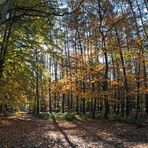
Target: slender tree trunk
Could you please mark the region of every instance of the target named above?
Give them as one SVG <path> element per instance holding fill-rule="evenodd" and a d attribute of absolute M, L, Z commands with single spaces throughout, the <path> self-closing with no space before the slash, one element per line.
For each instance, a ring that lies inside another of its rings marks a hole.
<path fill-rule="evenodd" d="M 143 63 L 144 75 L 144 84 L 146 90 L 148 87 L 147 82 L 148 82 L 147 78 L 146 65 L 144 60 L 143 62 L 142 65 Z M 146 112 L 148 115 L 148 93 L 146 93 L 145 96 L 145 104 Z"/>
<path fill-rule="evenodd" d="M 76 100 L 76 111 L 78 115 L 79 113 L 79 97 L 77 95 Z"/>
<path fill-rule="evenodd" d="M 13 4 L 13 0 L 5 0 L 5 1 L 2 7 L 0 14 L 0 27 L 6 20 L 6 15 L 9 13 L 7 12 L 11 13 L 13 13 L 8 11 L 11 10 L 12 4 Z"/>
<path fill-rule="evenodd" d="M 36 113 L 39 114 L 40 112 L 40 106 L 39 93 L 39 70 L 37 66 L 36 68 Z M 38 50 L 36 49 L 35 51 L 36 61 L 38 64 Z"/>
<path fill-rule="evenodd" d="M 93 107 L 93 118 L 95 118 L 96 112 L 96 101 L 97 103 L 96 98 L 94 98 Z"/>
<path fill-rule="evenodd" d="M 147 10 L 148 12 L 148 1 L 146 0 L 144 0 L 144 3 Z"/>
<path fill-rule="evenodd" d="M 49 112 L 52 113 L 52 101 L 51 98 L 52 100 L 51 95 L 51 89 L 49 87 Z"/>
<path fill-rule="evenodd" d="M 3 39 L 0 50 L 0 79 L 2 77 L 4 62 L 5 64 L 5 58 L 8 51 L 8 45 L 12 30 L 13 22 L 12 20 L 7 26 L 6 24 L 6 29 L 4 30 L 4 34 Z"/>
<path fill-rule="evenodd" d="M 72 92 L 70 93 L 71 97 L 71 103 L 70 108 L 72 111 L 73 107 L 73 96 Z"/>
<path fill-rule="evenodd" d="M 139 79 L 140 75 L 140 62 L 139 61 L 135 61 L 135 74 L 136 78 L 137 92 L 137 97 L 136 95 L 137 99 L 137 103 L 136 112 L 136 117 L 138 117 L 138 115 L 140 112 L 140 96 L 139 92 L 140 94 L 139 88 L 140 90 L 140 77 Z"/>
<path fill-rule="evenodd" d="M 142 13 L 137 0 L 136 1 L 137 7 L 139 12 L 140 18 L 144 32 L 147 39 L 148 41 L 148 36 L 144 23 L 142 16 Z"/>
<path fill-rule="evenodd" d="M 66 112 L 65 111 L 65 94 L 63 94 L 62 99 L 62 113 Z"/>
<path fill-rule="evenodd" d="M 130 105 L 129 96 L 128 92 L 129 94 L 129 89 L 127 76 L 126 71 L 124 59 L 121 47 L 120 42 L 120 41 L 117 29 L 116 29 L 117 43 L 118 41 L 119 50 L 121 61 L 123 73 L 124 79 L 124 86 L 126 93 L 125 91 L 126 95 L 126 115 L 128 116 L 130 112 Z"/>

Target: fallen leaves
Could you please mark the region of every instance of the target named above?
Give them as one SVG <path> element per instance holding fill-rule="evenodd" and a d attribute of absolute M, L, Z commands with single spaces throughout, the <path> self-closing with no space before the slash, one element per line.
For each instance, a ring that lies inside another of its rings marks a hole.
<path fill-rule="evenodd" d="M 54 122 L 35 118 L 30 115 L 24 114 L 20 116 L 16 116 L 12 118 L 0 118 L 0 148 L 10 147 L 19 148 L 54 148 L 58 147 L 61 148 L 76 147 L 85 148 L 114 147 L 119 146 L 117 147 L 144 148 L 148 148 L 148 127 L 143 127 L 138 129 L 134 126 L 114 121 L 100 120 L 76 121 L 69 122 L 65 121 L 58 121 Z"/>

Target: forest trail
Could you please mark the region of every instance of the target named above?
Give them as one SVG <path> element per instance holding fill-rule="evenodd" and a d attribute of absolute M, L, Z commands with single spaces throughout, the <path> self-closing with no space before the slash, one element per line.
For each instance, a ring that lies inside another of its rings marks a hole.
<path fill-rule="evenodd" d="M 0 118 L 0 148 L 58 148 L 72 148 L 76 147 L 85 148 L 124 148 L 148 148 L 148 127 L 137 128 L 133 125 L 129 125 L 122 123 L 114 121 L 100 120 L 74 121 L 57 121 L 55 120 L 51 121 L 38 119 L 27 114 L 22 114 L 17 116 L 5 118 Z"/>

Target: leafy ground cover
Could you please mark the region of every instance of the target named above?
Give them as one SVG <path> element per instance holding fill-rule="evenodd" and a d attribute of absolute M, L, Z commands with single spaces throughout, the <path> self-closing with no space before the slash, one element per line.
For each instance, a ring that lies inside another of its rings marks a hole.
<path fill-rule="evenodd" d="M 31 115 L 26 114 L 23 114 L 5 118 L 0 118 L 0 148 L 58 148 L 68 148 L 72 147 L 72 148 L 76 147 L 85 148 L 110 148 L 114 147 L 121 148 L 148 148 L 148 127 L 144 126 L 139 128 L 137 126 L 115 121 L 101 120 L 84 120 L 80 121 L 76 120 L 70 121 L 57 120 L 53 114 L 53 120 L 45 120 L 36 118 Z"/>

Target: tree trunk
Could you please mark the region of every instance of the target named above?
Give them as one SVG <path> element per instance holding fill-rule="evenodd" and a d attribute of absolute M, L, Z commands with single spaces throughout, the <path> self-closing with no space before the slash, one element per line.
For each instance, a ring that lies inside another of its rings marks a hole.
<path fill-rule="evenodd" d="M 117 40 L 119 48 L 119 52 L 122 66 L 123 73 L 124 79 L 124 86 L 126 93 L 125 91 L 126 95 L 125 93 L 126 97 L 126 115 L 128 116 L 130 112 L 130 105 L 129 96 L 128 92 L 129 94 L 129 89 L 127 76 L 126 71 L 124 59 L 121 47 L 120 42 L 120 41 L 117 29 L 115 27 L 116 31 L 115 29 L 116 32 Z"/>
<path fill-rule="evenodd" d="M 3 66 L 5 62 L 5 58 L 8 51 L 8 47 L 9 39 L 11 35 L 13 23 L 13 21 L 10 22 L 10 23 L 6 25 L 6 29 L 4 30 L 4 34 L 2 43 L 0 51 L 0 79 L 2 76 L 3 70 Z"/>
<path fill-rule="evenodd" d="M 36 68 L 36 113 L 39 114 L 40 112 L 40 106 L 39 93 L 39 70 L 37 66 Z M 35 53 L 36 59 L 36 63 L 38 63 L 38 51 L 36 48 Z"/>
<path fill-rule="evenodd" d="M 62 113 L 66 112 L 65 111 L 65 94 L 63 94 L 62 99 Z"/>

